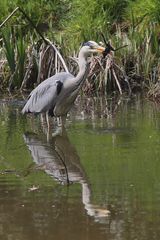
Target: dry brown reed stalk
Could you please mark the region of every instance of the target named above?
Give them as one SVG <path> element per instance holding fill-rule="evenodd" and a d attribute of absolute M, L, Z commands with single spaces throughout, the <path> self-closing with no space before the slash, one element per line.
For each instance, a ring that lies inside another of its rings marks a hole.
<path fill-rule="evenodd" d="M 4 71 L 5 73 L 4 69 L 7 62 L 7 60 L 6 59 L 2 59 L 1 61 L 0 59 L 0 89 L 4 88 L 3 87 Z"/>
<path fill-rule="evenodd" d="M 131 92 L 131 88 L 126 74 L 124 69 L 117 64 L 114 57 L 114 54 L 110 53 L 105 58 L 97 56 L 93 58 L 93 61 L 91 62 L 91 66 L 88 78 L 84 87 L 84 91 L 87 95 L 95 91 L 101 92 L 101 93 L 105 94 L 106 92 L 107 87 L 111 87 L 108 85 L 113 85 L 113 89 L 117 88 L 121 96 L 123 92 L 122 90 L 124 83 L 124 81 L 127 85 L 130 94 Z"/>
<path fill-rule="evenodd" d="M 158 103 L 160 103 L 160 62 L 158 61 L 157 65 L 153 70 L 153 72 L 151 76 L 151 80 L 149 82 L 149 90 L 147 94 L 149 99 Z"/>
<path fill-rule="evenodd" d="M 45 79 L 57 73 L 62 71 L 69 72 L 65 62 L 57 47 L 47 39 L 49 45 L 47 45 L 44 43 L 42 44 L 42 48 L 41 48 L 39 64 L 38 70 L 38 74 L 37 83 L 39 83 Z"/>
<path fill-rule="evenodd" d="M 152 88 L 148 91 L 148 95 L 147 93 L 149 99 L 158 103 L 160 103 L 160 79 L 156 84 L 151 87 Z"/>
<path fill-rule="evenodd" d="M 38 52 L 34 46 L 33 45 L 33 49 L 30 52 L 30 54 L 29 61 L 26 73 L 21 86 L 21 90 L 24 90 L 28 88 L 28 86 L 34 87 L 33 86 L 33 84 L 37 84 L 36 85 L 40 83 L 44 80 L 50 77 L 59 72 L 63 71 L 68 72 L 68 69 L 64 60 L 58 49 L 50 40 L 46 39 L 48 43 L 47 45 L 43 42 L 38 50 Z M 37 76 L 35 76 L 36 69 L 34 68 L 37 68 Z M 36 66 L 35 67 L 35 62 L 37 62 Z"/>
<path fill-rule="evenodd" d="M 27 58 L 26 69 L 23 80 L 21 86 L 21 88 L 19 89 L 23 90 L 27 89 L 31 89 L 33 88 L 35 83 L 36 83 L 37 75 L 37 63 L 36 65 L 37 52 L 36 48 L 33 46 L 32 46 L 28 48 L 27 53 Z"/>

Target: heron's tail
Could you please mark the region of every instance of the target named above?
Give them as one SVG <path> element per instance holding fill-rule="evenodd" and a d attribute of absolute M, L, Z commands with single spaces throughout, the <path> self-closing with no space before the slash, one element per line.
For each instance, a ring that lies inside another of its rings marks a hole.
<path fill-rule="evenodd" d="M 27 113 L 31 113 L 31 110 L 30 112 L 29 107 L 27 103 L 26 103 L 23 108 L 21 112 L 23 115 Z"/>

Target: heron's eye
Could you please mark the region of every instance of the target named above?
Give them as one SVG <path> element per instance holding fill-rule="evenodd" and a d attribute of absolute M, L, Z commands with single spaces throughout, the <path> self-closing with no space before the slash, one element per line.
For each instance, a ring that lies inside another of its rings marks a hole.
<path fill-rule="evenodd" d="M 89 48 L 94 49 L 94 46 L 92 45 L 89 46 L 91 47 Z"/>

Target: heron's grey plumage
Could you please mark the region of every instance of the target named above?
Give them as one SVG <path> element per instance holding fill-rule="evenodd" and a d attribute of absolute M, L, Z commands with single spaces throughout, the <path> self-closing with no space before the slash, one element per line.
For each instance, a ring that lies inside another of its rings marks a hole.
<path fill-rule="evenodd" d="M 58 117 L 61 116 L 66 116 L 71 107 L 75 100 L 87 76 L 89 69 L 89 64 L 87 60 L 91 53 L 104 51 L 104 48 L 100 47 L 96 42 L 90 41 L 82 47 L 79 53 L 79 73 L 75 78 L 72 74 L 65 72 L 57 73 L 57 74 L 47 79 L 40 84 L 30 93 L 29 98 L 27 102 L 22 111 L 22 113 L 40 113 L 45 112 L 52 113 L 51 115 Z"/>
<path fill-rule="evenodd" d="M 60 72 L 62 73 L 57 73 L 57 74 L 51 77 L 44 81 L 35 88 L 30 94 L 28 98 L 28 100 L 22 111 L 23 115 L 25 113 L 37 113 L 46 112 L 48 111 L 55 106 L 56 101 L 58 96 L 60 93 L 59 91 L 57 94 L 57 88 L 59 80 L 62 84 L 62 86 L 61 90 L 62 90 L 64 82 L 70 79 L 75 77 L 72 74 L 64 72 Z"/>

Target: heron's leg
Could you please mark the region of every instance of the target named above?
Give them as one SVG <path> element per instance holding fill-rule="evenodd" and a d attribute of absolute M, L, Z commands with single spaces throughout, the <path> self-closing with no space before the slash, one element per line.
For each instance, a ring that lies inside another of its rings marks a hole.
<path fill-rule="evenodd" d="M 66 116 L 60 116 L 62 117 L 57 117 L 57 125 L 61 127 L 61 126 L 65 125 L 66 120 Z"/>
<path fill-rule="evenodd" d="M 41 113 L 40 116 L 40 120 L 42 129 L 45 135 L 47 135 L 48 129 L 46 115 L 46 113 Z"/>
<path fill-rule="evenodd" d="M 61 126 L 62 122 L 60 117 L 57 117 L 57 125 L 60 126 Z"/>
<path fill-rule="evenodd" d="M 45 126 L 46 124 L 46 114 L 45 113 L 41 113 L 40 116 L 42 126 Z"/>
<path fill-rule="evenodd" d="M 51 142 L 50 141 L 52 137 L 52 132 L 50 128 L 48 128 L 47 131 L 47 142 Z"/>
<path fill-rule="evenodd" d="M 46 136 L 48 133 L 48 126 L 47 117 L 46 113 L 41 113 L 40 116 L 41 126 L 44 133 Z"/>
<path fill-rule="evenodd" d="M 49 142 L 51 140 L 52 136 L 52 126 L 53 126 L 51 122 L 50 121 L 49 115 L 47 111 L 46 115 L 47 127 L 47 141 Z"/>
<path fill-rule="evenodd" d="M 55 136 L 64 134 L 66 132 L 65 129 L 66 116 L 62 116 L 64 117 L 58 117 L 57 119 L 57 123 L 58 127 L 56 131 L 53 133 L 52 132 L 52 137 L 56 137 Z"/>
<path fill-rule="evenodd" d="M 49 130 L 50 128 L 50 124 L 48 112 L 46 112 L 46 116 L 47 126 Z"/>

